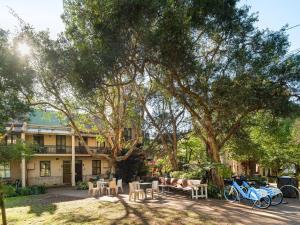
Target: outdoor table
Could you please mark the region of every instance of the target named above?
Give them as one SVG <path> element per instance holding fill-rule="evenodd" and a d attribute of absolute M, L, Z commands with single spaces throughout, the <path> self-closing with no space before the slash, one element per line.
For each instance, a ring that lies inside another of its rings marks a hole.
<path fill-rule="evenodd" d="M 148 186 L 153 184 L 149 182 L 142 182 L 138 184 L 143 187 L 140 188 L 144 189 L 145 192 L 147 187 Z"/>
<path fill-rule="evenodd" d="M 141 189 L 143 189 L 145 193 L 145 199 L 147 199 L 146 191 L 147 187 L 151 185 L 152 188 L 152 183 L 148 182 L 142 182 L 140 183 L 139 184 Z"/>

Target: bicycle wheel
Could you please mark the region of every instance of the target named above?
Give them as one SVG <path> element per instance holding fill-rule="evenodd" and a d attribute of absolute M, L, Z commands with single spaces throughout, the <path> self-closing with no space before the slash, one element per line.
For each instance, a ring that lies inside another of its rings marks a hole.
<path fill-rule="evenodd" d="M 280 193 L 274 196 L 272 196 L 271 201 L 272 199 L 271 204 L 273 206 L 275 206 L 281 204 L 283 200 L 283 195 L 284 194 Z"/>
<path fill-rule="evenodd" d="M 238 200 L 238 193 L 234 187 L 232 186 L 225 186 L 224 189 L 224 196 L 227 201 L 234 202 Z"/>
<path fill-rule="evenodd" d="M 255 202 L 254 206 L 257 208 L 265 209 L 269 207 L 271 204 L 271 197 L 269 196 L 265 196 L 267 197 L 264 197 L 259 200 Z"/>
<path fill-rule="evenodd" d="M 285 185 L 281 187 L 280 190 L 282 191 L 284 199 L 285 198 L 298 198 L 300 201 L 300 191 L 295 187 L 291 185 Z"/>

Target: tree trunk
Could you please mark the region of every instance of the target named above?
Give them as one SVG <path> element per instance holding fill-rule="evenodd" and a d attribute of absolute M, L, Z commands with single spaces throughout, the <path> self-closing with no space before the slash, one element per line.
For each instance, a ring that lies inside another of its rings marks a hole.
<path fill-rule="evenodd" d="M 300 174 L 300 164 L 296 164 L 295 166 L 296 172 L 295 170 L 296 174 L 297 178 Z"/>
<path fill-rule="evenodd" d="M 7 225 L 6 213 L 5 209 L 4 200 L 4 196 L 2 192 L 0 192 L 0 204 L 2 217 L 2 221 L 3 225 Z"/>
<path fill-rule="evenodd" d="M 174 171 L 178 171 L 178 165 L 177 158 L 174 154 L 173 152 L 169 152 L 168 156 L 172 167 L 173 172 Z"/>
<path fill-rule="evenodd" d="M 208 138 L 207 147 L 210 149 L 208 149 L 211 154 L 210 156 L 213 163 L 219 164 L 221 163 L 220 154 L 219 155 L 220 149 L 214 138 Z M 221 175 L 217 168 L 215 168 L 211 170 L 212 181 L 214 185 L 218 186 L 221 190 L 222 189 L 224 188 L 224 181 L 222 173 Z"/>

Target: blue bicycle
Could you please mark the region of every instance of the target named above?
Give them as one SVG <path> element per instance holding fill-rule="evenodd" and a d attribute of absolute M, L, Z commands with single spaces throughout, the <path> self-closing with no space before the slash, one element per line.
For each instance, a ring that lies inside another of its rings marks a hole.
<path fill-rule="evenodd" d="M 225 199 L 231 202 L 239 201 L 243 199 L 245 199 L 251 202 L 252 204 L 252 208 L 254 207 L 263 209 L 268 208 L 271 204 L 271 198 L 266 190 L 260 189 L 256 189 L 250 186 L 247 190 L 242 187 L 238 185 L 236 181 L 232 181 L 229 185 L 225 186 L 224 191 L 224 195 Z"/>
<path fill-rule="evenodd" d="M 274 206 L 281 204 L 283 201 L 283 195 L 282 191 L 278 188 L 270 186 L 262 186 L 264 187 L 260 187 L 260 189 L 266 190 L 272 201 L 271 200 L 271 205 Z M 244 190 L 247 190 L 252 187 L 245 181 L 243 181 L 242 186 Z"/>

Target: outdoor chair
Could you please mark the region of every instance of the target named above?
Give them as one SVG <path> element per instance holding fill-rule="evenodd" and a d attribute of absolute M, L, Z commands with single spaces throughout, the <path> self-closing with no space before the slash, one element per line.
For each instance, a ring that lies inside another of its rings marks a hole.
<path fill-rule="evenodd" d="M 110 181 L 107 188 L 106 188 L 108 196 L 109 195 L 111 195 L 113 190 L 114 190 L 114 193 L 117 194 L 117 190 L 116 183 L 113 179 L 112 181 Z"/>
<path fill-rule="evenodd" d="M 106 188 L 104 183 L 101 182 L 103 181 L 97 181 L 97 193 L 100 195 L 106 193 L 104 192 Z"/>
<path fill-rule="evenodd" d="M 88 192 L 89 196 L 95 196 L 95 193 L 97 193 L 97 188 L 94 188 L 94 184 L 92 182 L 88 182 L 88 186 L 89 188 Z"/>
<path fill-rule="evenodd" d="M 153 200 L 154 196 L 154 193 L 157 193 L 158 195 L 159 191 L 158 181 L 152 181 L 152 186 L 151 188 L 147 188 L 146 191 L 146 197 L 148 193 L 150 193 Z"/>
<path fill-rule="evenodd" d="M 116 190 L 118 194 L 119 188 L 120 188 L 123 194 L 123 192 L 122 179 L 118 179 L 120 180 L 117 180 L 117 185 Z"/>
<path fill-rule="evenodd" d="M 140 188 L 140 186 L 139 182 L 135 181 L 133 182 L 132 182 L 134 186 L 134 190 L 140 194 L 138 196 L 142 198 L 145 198 L 145 191 L 144 190 Z"/>
<path fill-rule="evenodd" d="M 145 197 L 145 193 L 144 190 L 140 189 L 136 189 L 137 185 L 133 182 L 131 183 L 129 183 L 129 201 L 133 200 L 132 199 L 133 196 L 134 198 L 134 200 L 135 202 L 137 197 L 139 199 L 140 195 L 141 196 Z"/>

